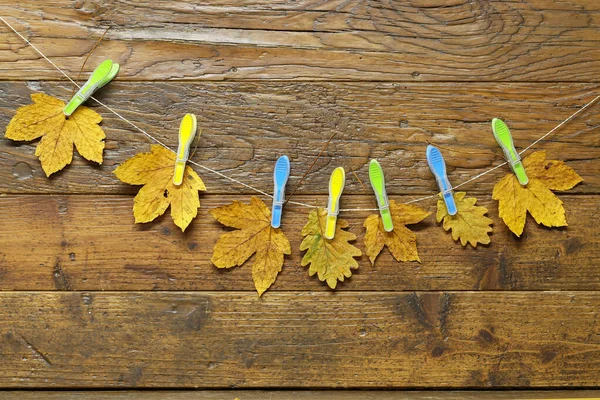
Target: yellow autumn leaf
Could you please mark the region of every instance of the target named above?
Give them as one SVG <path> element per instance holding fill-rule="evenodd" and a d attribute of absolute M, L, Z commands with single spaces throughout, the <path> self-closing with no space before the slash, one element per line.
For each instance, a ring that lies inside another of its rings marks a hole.
<path fill-rule="evenodd" d="M 222 234 L 215 246 L 211 260 L 217 268 L 229 268 L 243 265 L 252 255 L 256 253 L 252 269 L 252 274 L 256 289 L 260 297 L 274 282 L 282 269 L 285 255 L 291 254 L 291 245 L 281 229 L 271 227 L 271 212 L 261 200 L 253 196 L 249 204 L 236 201 L 229 205 L 219 207 L 210 211 L 214 218 L 222 224 L 236 229 L 236 230 Z"/>
<path fill-rule="evenodd" d="M 176 155 L 171 151 L 159 145 L 152 145 L 150 153 L 140 153 L 131 158 L 115 169 L 114 173 L 123 182 L 134 185 L 144 185 L 139 191 L 134 200 L 133 211 L 136 223 L 142 223 L 149 222 L 163 214 L 170 205 L 172 218 L 175 224 L 184 231 L 196 215 L 200 206 L 199 191 L 207 190 L 202 180 L 190 166 L 186 164 L 183 182 L 180 186 L 173 185 L 173 178 Z"/>
<path fill-rule="evenodd" d="M 523 163 L 530 182 L 524 187 L 520 185 L 515 175 L 511 173 L 503 177 L 495 186 L 493 190 L 493 198 L 499 202 L 499 214 L 511 231 L 519 237 L 522 233 L 525 225 L 527 212 L 531 214 L 537 223 L 549 227 L 568 226 L 562 201 L 551 190 L 564 191 L 572 188 L 583 180 L 576 172 L 561 161 L 553 160 L 546 160 L 546 151 L 537 151 L 524 159 Z"/>
<path fill-rule="evenodd" d="M 31 94 L 33 104 L 20 107 L 6 128 L 5 137 L 17 141 L 31 141 L 41 137 L 42 138 L 37 146 L 35 155 L 39 157 L 44 173 L 48 176 L 62 169 L 72 161 L 74 144 L 81 156 L 88 160 L 101 164 L 103 160 L 103 156 L 105 133 L 98 125 L 102 120 L 101 116 L 87 107 L 81 106 L 68 118 L 64 115 L 63 110 L 65 103 L 58 99 L 43 93 Z"/>
<path fill-rule="evenodd" d="M 300 251 L 307 250 L 301 262 L 302 267 L 310 264 L 309 271 L 309 275 L 312 276 L 316 273 L 321 281 L 326 281 L 330 288 L 335 289 L 338 281 L 344 282 L 344 278 L 349 278 L 352 274 L 351 269 L 358 269 L 358 262 L 352 257 L 359 257 L 363 254 L 359 249 L 348 242 L 356 240 L 356 235 L 343 229 L 348 227 L 348 222 L 342 219 L 337 220 L 334 238 L 330 240 L 325 238 L 324 234 L 326 225 L 326 221 L 328 212 L 325 209 L 319 208 L 309 213 L 308 221 L 301 232 L 304 238 L 300 245 Z"/>
<path fill-rule="evenodd" d="M 454 195 L 457 211 L 456 215 L 449 215 L 443 198 L 438 199 L 436 219 L 438 223 L 443 221 L 443 227 L 445 231 L 452 230 L 452 238 L 456 241 L 460 239 L 462 246 L 466 246 L 468 242 L 471 246 L 476 247 L 477 243 L 490 244 L 490 239 L 489 234 L 492 230 L 491 225 L 493 221 L 484 215 L 489 211 L 484 207 L 476 206 L 477 198 L 465 197 L 466 192 L 456 192 Z"/>
<path fill-rule="evenodd" d="M 398 204 L 392 200 L 390 202 L 390 210 L 394 227 L 392 232 L 385 231 L 379 214 L 370 215 L 365 221 L 363 225 L 366 229 L 364 240 L 366 249 L 366 253 L 373 264 L 385 245 L 387 246 L 391 253 L 397 261 L 420 261 L 418 254 L 416 240 L 416 235 L 405 225 L 415 224 L 420 222 L 432 213 L 412 205 L 406 204 Z"/>

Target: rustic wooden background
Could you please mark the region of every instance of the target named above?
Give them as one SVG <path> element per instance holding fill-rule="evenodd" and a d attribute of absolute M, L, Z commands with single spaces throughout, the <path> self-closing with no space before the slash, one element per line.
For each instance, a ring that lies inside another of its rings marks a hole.
<path fill-rule="evenodd" d="M 495 226 L 490 246 L 462 248 L 430 218 L 415 228 L 422 263 L 396 263 L 385 250 L 373 268 L 363 255 L 359 270 L 334 293 L 300 266 L 300 231 L 307 218 L 307 209 L 287 205 L 282 225 L 294 248 L 274 286 L 259 300 L 254 292 L 249 265 L 222 272 L 209 263 L 212 248 L 224 228 L 211 218 L 209 209 L 237 200 L 248 201 L 252 192 L 199 169 L 207 187 L 198 217 L 183 235 L 167 215 L 145 225 L 134 225 L 131 207 L 137 188 L 120 183 L 112 173 L 116 165 L 150 146 L 147 138 L 93 103 L 89 104 L 105 118 L 102 125 L 107 135 L 104 165 L 97 167 L 76 155 L 71 166 L 47 180 L 34 154 L 36 143 L 16 144 L 0 138 L 0 361 L 0 387 L 7 389 L 214 388 L 588 388 L 600 386 L 600 136 L 600 107 L 593 107 L 538 147 L 575 168 L 586 181 L 563 195 L 569 228 L 545 229 L 529 219 L 522 239 L 514 237 L 499 219 L 491 188 L 508 169 L 497 171 L 464 188 L 489 210 Z M 433 193 L 436 187 L 424 158 L 427 141 L 444 147 L 451 181 L 457 184 L 503 160 L 491 133 L 490 119 L 501 116 L 511 128 L 518 148 L 526 146 L 600 93 L 600 3 L 596 0 L 547 1 L 429 0 L 364 1 L 360 0 L 222 0 L 207 2 L 1 0 L 1 14 L 71 76 L 76 77 L 85 58 L 104 31 L 111 28 L 88 61 L 82 80 L 106 57 L 122 64 L 118 79 L 97 93 L 99 98 L 174 148 L 183 113 L 194 112 L 204 133 L 194 160 L 270 192 L 273 165 L 279 154 L 289 154 L 293 166 L 289 187 L 296 185 L 327 139 L 336 131 L 336 137 L 298 191 L 297 200 L 326 205 L 328 176 L 334 167 L 343 166 L 366 182 L 369 158 L 378 158 L 385 170 L 390 197 L 401 202 Z M 73 86 L 3 24 L 0 28 L 0 126 L 3 131 L 18 106 L 30 103 L 29 94 L 40 91 L 68 100 Z M 372 207 L 373 194 L 349 173 L 342 207 Z M 364 212 L 344 213 L 362 249 Z M 420 204 L 433 212 L 435 200 Z"/>

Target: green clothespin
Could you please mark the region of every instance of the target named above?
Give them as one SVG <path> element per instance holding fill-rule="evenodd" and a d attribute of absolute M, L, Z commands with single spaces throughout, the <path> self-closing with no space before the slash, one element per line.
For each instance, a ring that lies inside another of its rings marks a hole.
<path fill-rule="evenodd" d="M 63 110 L 63 113 L 67 116 L 72 115 L 79 106 L 92 96 L 94 92 L 108 83 L 116 76 L 120 68 L 119 64 L 111 62 L 113 61 L 109 59 L 103 62 L 95 69 L 90 77 L 84 85 L 79 90 L 68 103 Z"/>
<path fill-rule="evenodd" d="M 389 208 L 390 204 L 387 195 L 385 185 L 385 180 L 382 168 L 378 161 L 374 159 L 371 159 L 369 167 L 369 176 L 372 187 L 375 193 L 385 232 L 390 232 L 394 230 L 391 214 Z"/>
<path fill-rule="evenodd" d="M 521 161 L 521 157 L 516 151 L 510 131 L 506 124 L 501 119 L 494 118 L 492 121 L 492 128 L 495 139 L 502 149 L 505 157 L 511 168 L 515 174 L 520 184 L 523 186 L 527 185 L 529 180 L 524 167 Z"/>

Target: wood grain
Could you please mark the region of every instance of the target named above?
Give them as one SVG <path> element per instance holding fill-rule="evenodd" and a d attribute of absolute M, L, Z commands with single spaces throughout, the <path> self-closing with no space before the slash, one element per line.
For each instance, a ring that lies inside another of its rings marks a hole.
<path fill-rule="evenodd" d="M 33 195 L 0 197 L 2 224 L 0 232 L 0 290 L 238 290 L 254 291 L 250 263 L 227 270 L 219 270 L 209 261 L 218 236 L 229 230 L 214 220 L 207 210 L 237 200 L 248 202 L 250 196 L 202 196 L 200 214 L 183 235 L 167 214 L 148 224 L 134 225 L 132 212 L 133 198 L 126 196 L 54 196 Z M 373 268 L 365 254 L 359 260 L 360 267 L 351 278 L 338 285 L 338 291 L 357 290 L 600 290 L 600 227 L 597 222 L 599 196 L 584 195 L 580 196 L 561 195 L 567 211 L 568 228 L 550 229 L 539 226 L 529 217 L 521 240 L 510 233 L 498 217 L 497 206 L 489 197 L 479 198 L 479 204 L 489 208 L 494 227 L 491 245 L 465 249 L 437 224 L 432 216 L 422 223 L 410 227 L 416 232 L 421 262 L 397 263 L 385 248 Z M 293 254 L 286 258 L 284 267 L 270 291 L 328 291 L 327 286 L 315 277 L 309 277 L 307 268 L 301 267 L 300 232 L 308 217 L 308 210 L 287 204 L 281 226 L 292 244 Z M 358 235 L 357 246 L 364 251 L 362 224 L 370 212 L 344 212 L 339 217 L 350 221 L 350 231 Z M 370 196 L 345 196 L 341 205 L 372 207 Z M 297 199 L 325 206 L 326 196 L 298 197 Z M 428 210 L 435 211 L 435 200 L 421 204 Z"/>
<path fill-rule="evenodd" d="M 70 75 L 77 75 L 85 56 L 107 27 L 111 28 L 102 44 L 90 59 L 87 69 L 91 70 L 102 60 L 109 57 L 122 63 L 120 79 L 151 80 L 176 79 L 201 79 L 205 80 L 244 79 L 420 81 L 544 81 L 597 82 L 600 75 L 599 3 L 588 0 L 552 2 L 538 0 L 510 1 L 424 0 L 379 2 L 373 1 L 306 0 L 302 1 L 220 1 L 203 5 L 188 1 L 165 3 L 146 1 L 133 2 L 107 1 L 47 1 L 43 4 L 30 0 L 3 6 L 0 10 L 4 16 Z M 6 27 L 0 30 L 0 76 L 12 79 L 62 79 L 60 75 Z"/>
<path fill-rule="evenodd" d="M 374 400 L 516 400 L 555 399 L 559 400 L 584 399 L 597 399 L 600 394 L 598 390 L 537 390 L 469 391 L 445 391 L 359 390 L 213 390 L 166 390 L 148 391 L 142 390 L 104 391 L 78 391 L 62 390 L 58 391 L 0 391 L 3 400 L 36 400 L 40 398 L 47 400 L 143 400 L 232 400 L 236 399 L 249 400 L 311 400 L 315 399 L 324 400 L 362 400 L 367 397 Z"/>
<path fill-rule="evenodd" d="M 259 301 L 255 294 L 234 292 L 222 293 L 141 293 L 83 292 L 61 293 L 4 292 L 0 294 L 0 350 L 2 357 L 0 387 L 111 387 L 115 388 L 164 387 L 210 388 L 297 387 L 359 388 L 364 387 L 541 387 L 598 386 L 600 382 L 598 354 L 600 350 L 600 328 L 597 324 L 600 294 L 591 292 L 535 292 L 501 293 L 445 292 L 376 294 L 306 293 L 267 293 Z"/>
<path fill-rule="evenodd" d="M 288 203 L 282 225 L 294 249 L 273 287 L 258 300 L 248 265 L 221 272 L 209 262 L 214 243 L 225 229 L 207 211 L 235 200 L 249 201 L 250 191 L 196 167 L 208 186 L 198 218 L 183 235 L 166 215 L 149 224 L 134 225 L 131 208 L 137 188 L 116 181 L 114 167 L 149 147 L 150 140 L 93 103 L 107 135 L 104 165 L 95 167 L 76 155 L 71 166 L 47 180 L 34 154 L 36 142 L 19 144 L 0 138 L 0 389 L 42 389 L 47 391 L 0 392 L 0 398 L 174 399 L 208 398 L 339 399 L 521 399 L 598 396 L 598 392 L 472 392 L 453 389 L 600 388 L 600 226 L 597 222 L 600 199 L 600 116 L 596 105 L 537 147 L 574 168 L 586 181 L 560 197 L 567 211 L 568 228 L 546 229 L 529 220 L 521 240 L 507 231 L 491 198 L 492 186 L 509 170 L 504 167 L 463 188 L 487 208 L 495 226 L 490 246 L 462 249 L 431 217 L 415 227 L 422 263 L 396 263 L 386 249 L 373 267 L 364 255 L 352 277 L 332 291 L 301 267 L 300 234 L 308 210 Z M 374 207 L 367 176 L 368 161 L 375 157 L 383 164 L 390 198 L 405 202 L 437 191 L 423 155 L 429 142 L 442 148 L 454 186 L 502 162 L 502 155 L 491 134 L 489 120 L 499 116 L 510 125 L 518 149 L 528 145 L 600 93 L 600 3 L 593 0 L 548 1 L 418 0 L 405 1 L 311 0 L 235 0 L 158 2 L 105 0 L 27 1 L 0 4 L 0 14 L 75 79 L 85 58 L 105 29 L 111 29 L 87 62 L 81 80 L 105 57 L 121 63 L 119 77 L 96 96 L 172 148 L 177 147 L 177 128 L 184 112 L 196 113 L 203 133 L 193 160 L 271 193 L 273 163 L 284 152 L 292 160 L 292 189 L 330 136 L 336 135 L 294 200 L 325 206 L 329 175 L 335 166 L 345 166 L 348 177 L 342 208 Z M 73 92 L 62 76 L 4 25 L 0 23 L 0 132 L 4 130 L 18 106 L 28 104 L 30 94 L 40 90 L 66 100 Z M 362 250 L 363 222 L 369 211 L 342 212 Z M 297 390 L 330 388 L 379 389 L 449 389 L 445 392 L 345 392 Z M 199 389 L 206 391 L 92 391 L 98 389 Z M 435 201 L 422 201 L 421 206 L 434 212 Z M 89 391 L 55 393 L 53 389 Z M 274 392 L 260 389 L 297 389 Z"/>
<path fill-rule="evenodd" d="M 99 92 L 99 98 L 172 148 L 177 148 L 178 126 L 184 112 L 196 112 L 203 133 L 192 159 L 267 192 L 272 192 L 272 172 L 275 161 L 282 154 L 288 154 L 293 164 L 289 187 L 294 188 L 330 136 L 336 135 L 297 193 L 326 194 L 331 170 L 342 165 L 348 173 L 345 193 L 370 194 L 350 172 L 355 171 L 359 178 L 368 185 L 368 161 L 376 157 L 384 167 L 388 194 L 421 196 L 435 192 L 436 185 L 425 160 L 425 149 L 428 142 L 441 146 L 447 163 L 450 180 L 455 185 L 502 162 L 502 152 L 492 136 L 490 122 L 493 117 L 502 117 L 511 127 L 517 148 L 523 148 L 554 127 L 599 93 L 596 85 L 577 84 L 454 84 L 340 83 L 181 83 L 111 84 Z M 22 145 L 0 138 L 0 193 L 106 193 L 133 194 L 138 189 L 119 182 L 113 174 L 114 167 L 137 153 L 149 150 L 150 139 L 98 107 L 93 107 L 105 118 L 102 125 L 107 135 L 104 165 L 99 168 L 76 156 L 72 165 L 50 179 L 46 178 L 34 153 L 37 142 Z M 549 157 L 564 160 L 584 177 L 585 181 L 570 192 L 600 194 L 600 141 L 596 132 L 600 122 L 599 105 L 595 105 L 534 149 L 546 149 Z M 0 128 L 3 132 L 18 106 L 31 103 L 30 94 L 40 90 L 66 100 L 72 92 L 70 85 L 53 82 L 0 82 Z M 246 189 L 196 167 L 207 184 L 209 193 L 251 193 Z M 469 191 L 490 196 L 494 184 L 510 170 L 505 167 L 465 187 Z"/>

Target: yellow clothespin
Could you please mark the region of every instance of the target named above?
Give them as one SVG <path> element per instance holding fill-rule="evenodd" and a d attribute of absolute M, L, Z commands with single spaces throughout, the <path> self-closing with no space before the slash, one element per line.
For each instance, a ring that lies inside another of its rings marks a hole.
<path fill-rule="evenodd" d="M 327 209 L 328 213 L 326 221 L 325 236 L 326 239 L 333 239 L 335 235 L 335 232 L 337 217 L 339 213 L 339 201 L 343 191 L 345 183 L 345 171 L 343 167 L 338 167 L 332 172 L 329 183 L 329 197 Z"/>
<path fill-rule="evenodd" d="M 179 142 L 173 180 L 173 184 L 177 186 L 181 185 L 184 175 L 185 167 L 189 157 L 190 148 L 196 134 L 197 128 L 197 122 L 195 114 L 186 114 L 181 121 L 179 132 Z"/>
<path fill-rule="evenodd" d="M 109 59 L 101 63 L 93 72 L 87 81 L 79 90 L 67 104 L 62 111 L 67 117 L 73 114 L 77 108 L 93 95 L 95 91 L 96 91 L 111 81 L 117 74 L 120 68 L 119 64 L 111 62 L 113 61 Z"/>

